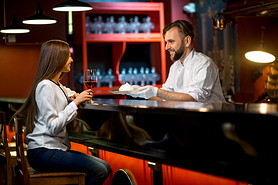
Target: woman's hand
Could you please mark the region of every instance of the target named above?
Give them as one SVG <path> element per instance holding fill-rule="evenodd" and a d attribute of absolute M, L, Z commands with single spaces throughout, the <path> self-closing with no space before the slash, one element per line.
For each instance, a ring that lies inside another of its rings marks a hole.
<path fill-rule="evenodd" d="M 91 100 L 94 95 L 93 94 L 92 90 L 88 90 L 84 91 L 79 94 L 75 94 L 75 99 L 73 100 L 77 106 L 81 103 L 83 103 L 83 102 Z"/>
<path fill-rule="evenodd" d="M 68 99 L 72 100 L 70 101 L 74 101 L 74 100 L 79 94 L 80 93 L 76 93 Z"/>

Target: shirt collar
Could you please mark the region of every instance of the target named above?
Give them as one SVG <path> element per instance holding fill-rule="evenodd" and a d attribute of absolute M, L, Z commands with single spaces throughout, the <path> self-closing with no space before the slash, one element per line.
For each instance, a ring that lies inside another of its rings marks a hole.
<path fill-rule="evenodd" d="M 60 86 L 59 82 L 57 83 L 54 81 L 50 79 L 47 80 L 49 80 L 58 86 Z"/>
<path fill-rule="evenodd" d="M 182 64 L 179 59 L 179 63 L 183 66 L 187 63 L 188 63 L 188 60 L 189 62 L 192 58 L 195 52 L 195 51 L 194 47 L 189 54 L 184 60 Z"/>

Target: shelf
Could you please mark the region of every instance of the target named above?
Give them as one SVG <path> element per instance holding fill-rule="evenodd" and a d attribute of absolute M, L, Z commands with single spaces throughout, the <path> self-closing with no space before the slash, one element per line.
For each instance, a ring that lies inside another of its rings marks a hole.
<path fill-rule="evenodd" d="M 109 91 L 114 90 L 118 90 L 120 86 L 114 86 L 112 87 L 97 87 L 93 89 L 94 93 L 95 96 L 102 95 L 114 95 Z"/>
<path fill-rule="evenodd" d="M 94 93 L 95 96 L 110 95 L 115 95 L 111 93 L 111 90 L 117 90 L 121 87 L 119 86 L 114 86 L 112 87 L 97 87 L 93 89 Z M 160 84 L 156 85 L 156 87 L 161 88 L 162 86 L 163 85 Z"/>
<path fill-rule="evenodd" d="M 112 95 L 110 91 L 119 88 L 123 83 L 119 77 L 120 73 L 120 64 L 126 53 L 127 44 L 150 44 L 150 49 L 146 52 L 150 53 L 149 59 L 151 67 L 156 67 L 157 73 L 161 76 L 161 80 L 157 83 L 164 83 L 166 80 L 166 55 L 164 38 L 162 34 L 164 26 L 164 4 L 161 2 L 114 2 L 100 3 L 88 2 L 93 8 L 93 10 L 89 11 L 79 13 L 81 19 L 75 20 L 80 24 L 75 32 L 77 37 L 75 40 L 81 40 L 82 46 L 83 70 L 87 68 L 89 63 L 91 67 L 95 63 L 100 63 L 101 59 L 93 60 L 97 54 L 97 56 L 103 56 L 103 55 L 111 57 L 111 64 L 113 73 L 116 77 L 116 82 L 114 82 L 115 87 L 111 88 L 107 87 L 102 87 L 94 89 L 96 95 Z M 118 17 L 122 16 L 129 17 L 137 16 L 141 18 L 150 17 L 152 22 L 154 25 L 154 29 L 149 33 L 127 33 L 123 34 L 119 33 L 114 33 L 110 34 L 106 33 L 99 34 L 95 33 L 86 33 L 86 19 L 89 15 L 90 19 L 100 15 L 104 17 L 108 17 L 113 16 Z M 101 53 L 101 51 L 97 52 L 94 50 L 90 50 L 91 46 L 98 44 L 105 45 L 109 44 L 111 47 L 110 53 L 105 52 Z M 144 51 L 135 50 L 135 52 L 139 52 L 143 54 Z"/>
<path fill-rule="evenodd" d="M 93 6 L 93 10 L 90 12 L 101 10 L 102 12 L 106 10 L 110 12 L 113 11 L 118 11 L 116 12 L 123 11 L 160 11 L 163 7 L 163 3 L 145 2 L 113 2 L 111 3 L 89 3 Z"/>
<path fill-rule="evenodd" d="M 87 34 L 86 37 L 86 41 L 89 42 L 161 42 L 162 36 L 160 33 L 137 33 L 139 34 L 131 33 L 122 34 L 118 33 L 113 33 L 115 34 Z"/>

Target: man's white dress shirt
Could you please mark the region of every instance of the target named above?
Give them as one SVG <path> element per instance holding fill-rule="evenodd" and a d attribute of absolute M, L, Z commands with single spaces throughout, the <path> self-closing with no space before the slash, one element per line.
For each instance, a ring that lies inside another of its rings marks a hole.
<path fill-rule="evenodd" d="M 183 65 L 179 60 L 174 62 L 170 69 L 168 77 L 166 81 L 163 85 L 161 89 L 174 92 L 185 93 L 191 95 L 196 101 L 201 102 L 207 102 L 211 103 L 222 102 L 226 102 L 223 94 L 222 89 L 219 78 L 219 70 L 217 66 L 212 59 L 205 55 L 199 52 L 197 52 L 193 49 L 183 62 Z"/>

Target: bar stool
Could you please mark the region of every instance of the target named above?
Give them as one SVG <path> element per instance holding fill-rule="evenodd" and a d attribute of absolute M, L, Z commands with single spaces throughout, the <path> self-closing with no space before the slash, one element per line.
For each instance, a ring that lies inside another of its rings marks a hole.
<path fill-rule="evenodd" d="M 137 185 L 137 184 L 134 179 L 132 175 L 128 170 L 124 169 L 120 169 L 116 171 L 113 177 L 111 185 Z"/>
<path fill-rule="evenodd" d="M 6 125 L 6 117 L 5 112 L 0 112 L 0 122 L 1 126 L 0 131 L 0 166 L 1 164 L 0 173 L 1 171 L 0 175 L 2 183 L 8 185 L 12 185 L 13 183 L 13 178 L 12 167 L 10 151 L 9 149 L 7 136 Z"/>
<path fill-rule="evenodd" d="M 22 129 L 22 119 L 21 119 L 17 117 L 15 119 L 14 117 L 14 122 L 16 141 L 16 145 L 17 161 L 18 163 L 15 169 L 17 178 L 18 184 L 29 185 L 44 185 L 48 184 L 52 185 L 59 184 L 72 184 L 85 185 L 85 175 L 87 174 L 80 172 L 40 172 L 36 171 L 30 167 L 27 167 L 27 160 L 24 154 L 23 140 L 22 135 L 23 134 Z"/>

